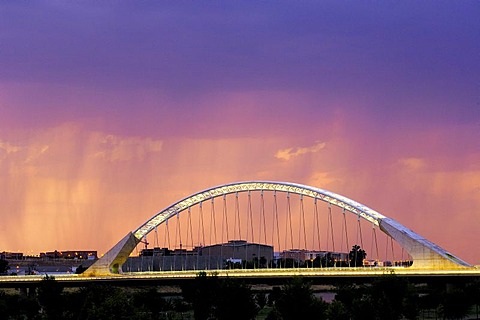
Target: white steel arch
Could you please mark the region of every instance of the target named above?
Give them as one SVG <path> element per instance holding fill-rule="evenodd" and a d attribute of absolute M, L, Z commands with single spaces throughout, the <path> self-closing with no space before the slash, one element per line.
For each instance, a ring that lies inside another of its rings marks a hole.
<path fill-rule="evenodd" d="M 296 183 L 268 181 L 248 181 L 244 182 L 237 182 L 221 185 L 198 192 L 174 203 L 156 214 L 137 229 L 131 232 L 94 264 L 88 270 L 87 274 L 120 273 L 122 265 L 143 237 L 176 214 L 204 201 L 229 194 L 252 191 L 275 191 L 284 192 L 306 196 L 326 202 L 344 209 L 376 225 L 385 233 L 397 241 L 411 256 L 413 260 L 413 267 L 418 268 L 447 269 L 467 267 L 471 267 L 471 265 L 459 258 L 449 253 L 445 250 L 392 219 L 387 217 L 368 207 L 344 196 L 322 189 Z"/>

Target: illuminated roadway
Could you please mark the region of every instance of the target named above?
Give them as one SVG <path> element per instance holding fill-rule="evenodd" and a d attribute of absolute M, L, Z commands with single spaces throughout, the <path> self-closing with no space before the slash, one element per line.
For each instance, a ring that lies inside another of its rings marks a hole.
<path fill-rule="evenodd" d="M 107 276 L 86 277 L 81 275 L 72 274 L 62 275 L 53 275 L 58 282 L 67 287 L 81 287 L 93 283 L 109 283 L 113 285 L 127 286 L 144 285 L 177 285 L 194 279 L 199 273 L 204 271 L 209 275 L 215 274 L 220 277 L 240 278 L 249 283 L 264 284 L 281 284 L 287 279 L 297 276 L 307 278 L 313 282 L 324 283 L 335 283 L 340 281 L 355 282 L 369 282 L 378 277 L 391 274 L 402 277 L 406 277 L 413 282 L 450 281 L 480 277 L 480 268 L 470 268 L 451 270 L 436 270 L 405 268 L 391 268 L 317 268 L 287 269 L 267 269 L 197 270 L 175 271 L 145 272 L 124 273 L 120 275 L 116 274 Z M 14 276 L 0 276 L 0 287 L 7 287 L 11 288 L 36 286 L 46 276 L 42 275 Z"/>

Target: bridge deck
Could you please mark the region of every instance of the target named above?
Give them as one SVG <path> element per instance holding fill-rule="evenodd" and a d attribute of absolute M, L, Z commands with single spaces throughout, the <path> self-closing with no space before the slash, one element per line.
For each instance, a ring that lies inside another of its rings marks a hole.
<path fill-rule="evenodd" d="M 310 279 L 317 283 L 335 283 L 340 281 L 369 282 L 378 277 L 392 274 L 407 278 L 413 282 L 451 281 L 469 278 L 480 278 L 480 268 L 470 268 L 451 270 L 434 270 L 406 268 L 311 268 L 309 269 L 259 269 L 205 270 L 170 271 L 125 273 L 121 275 L 99 276 L 87 277 L 73 274 L 65 275 L 54 275 L 56 280 L 66 287 L 81 287 L 93 283 L 107 283 L 124 286 L 149 285 L 172 285 L 195 279 L 199 272 L 204 271 L 208 274 L 214 274 L 220 277 L 230 277 L 240 278 L 250 283 L 282 284 L 286 279 L 298 276 Z M 29 276 L 0 276 L 0 287 L 12 288 L 37 286 L 40 281 L 44 279 L 45 275 L 33 275 Z"/>

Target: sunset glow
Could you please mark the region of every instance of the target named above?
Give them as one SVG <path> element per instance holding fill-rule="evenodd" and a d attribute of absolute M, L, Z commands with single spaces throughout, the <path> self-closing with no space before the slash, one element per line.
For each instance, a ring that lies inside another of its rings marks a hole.
<path fill-rule="evenodd" d="M 114 4 L 48 2 L 9 2 L 0 4 L 0 251 L 19 251 L 29 254 L 56 250 L 97 250 L 102 253 L 157 212 L 184 197 L 209 187 L 235 181 L 258 180 L 288 181 L 321 188 L 344 195 L 394 219 L 474 265 L 480 263 L 480 252 L 475 248 L 480 239 L 480 19 L 480 2 L 388 2 L 382 3 L 332 2 L 151 2 Z"/>

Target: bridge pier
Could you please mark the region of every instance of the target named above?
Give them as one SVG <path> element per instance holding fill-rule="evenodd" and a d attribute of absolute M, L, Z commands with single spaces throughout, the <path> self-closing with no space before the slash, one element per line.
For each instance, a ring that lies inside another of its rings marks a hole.
<path fill-rule="evenodd" d="M 111 249 L 103 256 L 99 259 L 82 274 L 85 276 L 95 276 L 115 274 L 122 273 L 122 266 L 128 258 L 130 254 L 135 248 L 140 241 L 141 240 L 134 236 L 132 232 L 129 232 L 126 236 Z"/>

